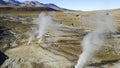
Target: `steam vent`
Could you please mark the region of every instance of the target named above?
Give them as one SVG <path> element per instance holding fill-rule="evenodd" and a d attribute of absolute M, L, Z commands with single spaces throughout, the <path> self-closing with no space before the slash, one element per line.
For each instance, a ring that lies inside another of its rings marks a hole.
<path fill-rule="evenodd" d="M 4 6 L 0 7 L 0 68 L 120 68 L 120 9 L 115 9 L 103 11 L 83 11 L 61 10 L 55 9 L 48 7 L 46 7 L 42 6 L 47 4 L 37 4 L 36 4 L 34 8 L 30 7 L 31 3 L 29 5 L 29 1 L 25 3 L 21 3 L 23 4 L 16 7 L 7 7 Z M 41 5 L 41 8 L 37 7 Z M 9 6 L 12 4 L 10 2 Z M 27 6 L 28 7 L 23 7 L 23 6 Z M 28 3 L 27 5 L 25 4 Z M 22 7 L 17 7 L 20 6 Z"/>

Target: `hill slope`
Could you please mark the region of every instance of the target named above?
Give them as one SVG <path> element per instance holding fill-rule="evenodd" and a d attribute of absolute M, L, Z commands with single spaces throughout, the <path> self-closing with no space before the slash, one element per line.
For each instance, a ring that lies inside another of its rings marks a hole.
<path fill-rule="evenodd" d="M 13 6 L 26 7 L 43 7 L 47 8 L 45 7 L 50 8 L 61 11 L 74 11 L 76 10 L 71 10 L 64 8 L 62 8 L 56 5 L 51 3 L 45 4 L 41 3 L 38 1 L 30 1 L 20 2 L 16 0 L 0 0 L 0 5 L 7 6 Z"/>

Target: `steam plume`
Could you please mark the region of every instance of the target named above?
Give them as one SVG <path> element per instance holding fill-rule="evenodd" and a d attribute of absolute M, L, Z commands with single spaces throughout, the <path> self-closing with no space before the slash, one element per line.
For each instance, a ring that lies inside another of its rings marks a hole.
<path fill-rule="evenodd" d="M 49 16 L 42 12 L 42 14 L 41 12 L 37 21 L 37 25 L 36 29 L 34 28 L 33 30 L 32 28 L 32 32 L 29 38 L 29 40 L 28 45 L 35 36 L 36 34 L 38 39 L 39 39 L 38 43 L 40 43 L 41 42 L 43 37 L 46 32 L 51 31 L 55 31 L 57 28 L 57 24 L 54 24 L 56 23 L 52 20 L 51 16 Z"/>
<path fill-rule="evenodd" d="M 75 68 L 84 68 L 84 67 L 86 63 L 86 62 L 90 61 L 90 60 L 94 55 L 95 52 L 99 50 L 99 49 L 104 43 L 105 38 L 106 40 L 106 34 L 112 33 L 116 32 L 115 23 L 114 19 L 113 18 L 110 14 L 106 13 L 96 13 L 95 15 L 87 17 L 85 17 L 81 20 L 84 22 L 91 25 L 91 26 L 95 27 L 93 31 L 92 32 L 87 34 L 84 38 L 81 45 L 83 49 L 83 51 L 81 55 L 80 54 L 78 62 Z"/>

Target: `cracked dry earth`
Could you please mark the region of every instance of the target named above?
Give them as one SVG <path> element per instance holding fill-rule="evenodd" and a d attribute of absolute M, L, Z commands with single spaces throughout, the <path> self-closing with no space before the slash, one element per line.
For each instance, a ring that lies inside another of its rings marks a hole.
<path fill-rule="evenodd" d="M 30 32 L 29 28 L 30 28 L 29 25 L 26 25 L 23 24 L 18 26 L 12 26 L 8 25 L 5 27 L 9 26 L 11 34 L 15 34 L 11 37 L 12 36 L 8 37 L 11 38 L 15 37 L 14 42 L 13 40 L 10 44 L 10 47 L 6 45 L 8 44 L 1 44 L 4 45 L 8 48 L 4 49 L 6 50 L 4 51 L 3 52 L 1 48 L 1 52 L 5 54 L 7 57 L 3 64 L 2 64 L 0 68 L 74 68 L 74 65 L 76 65 L 79 55 L 82 53 L 82 48 L 80 47 L 80 43 L 85 35 L 88 33 L 85 29 L 82 29 L 75 27 L 60 26 L 60 27 L 57 31 L 53 32 L 46 33 L 44 38 L 41 44 L 38 44 L 38 39 L 34 39 L 30 44 L 31 45 L 27 45 L 28 39 Z M 120 57 L 120 53 L 119 48 L 117 49 L 113 47 L 118 46 L 119 46 L 120 40 L 118 37 L 117 40 L 117 44 L 116 41 L 111 38 L 110 38 L 105 41 L 107 41 L 105 45 L 101 48 L 99 52 L 96 52 L 95 57 L 88 62 L 84 68 L 115 68 L 120 67 L 120 61 L 119 63 Z M 50 41 L 46 41 L 48 37 L 49 38 L 52 40 L 49 42 Z M 19 31 L 16 30 L 20 29 L 19 30 Z M 25 26 L 29 26 L 27 27 Z M 50 42 L 50 45 L 49 44 Z"/>

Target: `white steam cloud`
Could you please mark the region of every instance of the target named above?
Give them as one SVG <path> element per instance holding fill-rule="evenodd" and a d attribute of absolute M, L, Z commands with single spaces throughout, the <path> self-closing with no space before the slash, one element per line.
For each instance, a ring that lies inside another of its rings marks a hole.
<path fill-rule="evenodd" d="M 119 63 L 117 63 L 112 67 L 115 68 L 120 68 L 120 61 L 117 62 Z"/>
<path fill-rule="evenodd" d="M 38 43 L 40 43 L 42 40 L 45 33 L 51 31 L 49 32 L 54 31 L 57 29 L 57 25 L 56 22 L 53 21 L 51 17 L 52 16 L 49 16 L 42 12 L 42 14 L 41 12 L 37 21 L 37 27 L 32 27 L 32 32 L 30 36 L 28 42 L 28 46 L 32 40 L 35 36 L 36 34 L 37 36 L 38 40 L 39 39 Z"/>
<path fill-rule="evenodd" d="M 117 32 L 116 31 L 114 18 L 108 13 L 96 13 L 95 15 L 87 17 L 85 17 L 81 20 L 84 22 L 91 25 L 91 26 L 95 27 L 93 31 L 92 32 L 87 34 L 84 38 L 81 45 L 83 49 L 83 51 L 81 55 L 80 54 L 79 59 L 77 65 L 76 64 L 75 68 L 84 68 L 84 67 L 86 63 L 86 62 L 90 61 L 92 57 L 93 57 L 95 52 L 99 50 L 99 49 L 104 43 L 105 37 L 106 39 L 106 34 L 113 33 Z"/>

